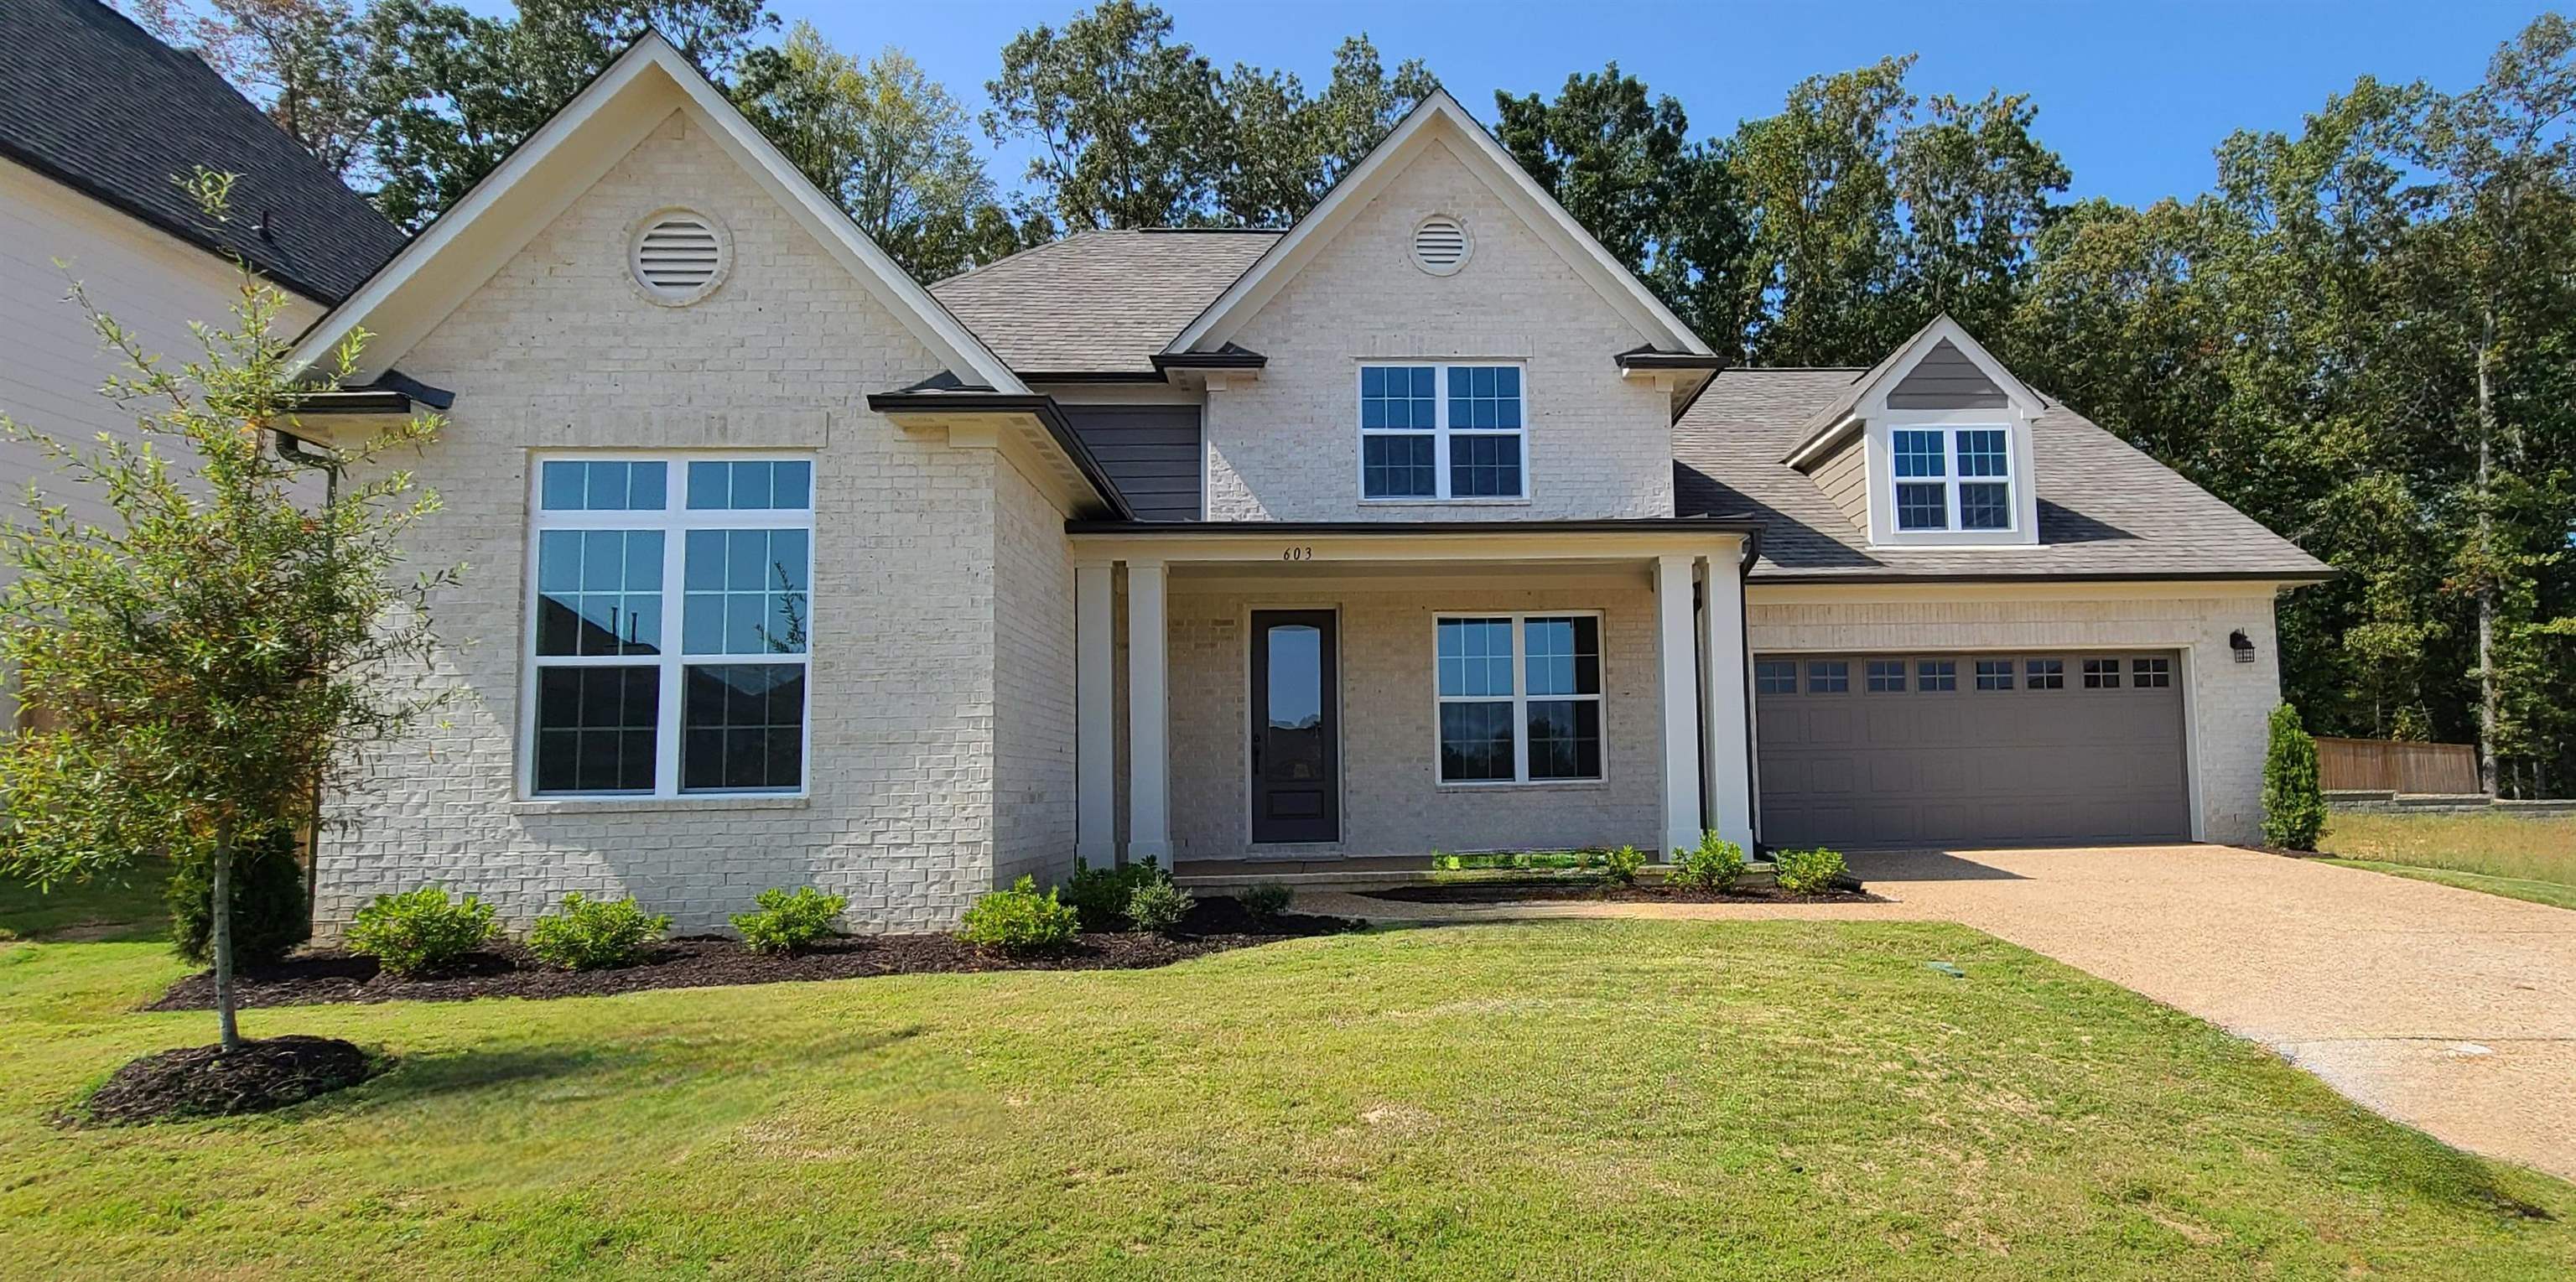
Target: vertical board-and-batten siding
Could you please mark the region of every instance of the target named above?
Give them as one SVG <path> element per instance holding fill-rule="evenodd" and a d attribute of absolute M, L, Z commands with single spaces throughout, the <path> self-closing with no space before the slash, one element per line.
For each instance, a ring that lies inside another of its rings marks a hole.
<path fill-rule="evenodd" d="M 1891 409 L 1947 410 L 2003 408 L 2010 404 L 2009 396 L 1948 339 L 1943 339 L 1890 391 L 1886 402 Z"/>
<path fill-rule="evenodd" d="M 1061 412 L 1141 520 L 1190 521 L 1201 519 L 1204 464 L 1201 429 L 1201 407 L 1195 404 L 1101 405 L 1065 404 Z"/>

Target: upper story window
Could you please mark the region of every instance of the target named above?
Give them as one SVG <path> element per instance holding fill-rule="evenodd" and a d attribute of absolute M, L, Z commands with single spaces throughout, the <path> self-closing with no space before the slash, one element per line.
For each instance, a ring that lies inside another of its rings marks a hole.
<path fill-rule="evenodd" d="M 1420 500 L 1520 499 L 1526 497 L 1522 371 L 1518 365 L 1369 365 L 1360 369 L 1361 495 L 1366 500 Z"/>
<path fill-rule="evenodd" d="M 541 459 L 536 490 L 528 787 L 532 795 L 636 795 L 801 791 L 806 785 L 807 674 L 811 656 L 812 460 L 780 457 L 586 456 Z"/>
<path fill-rule="evenodd" d="M 1890 437 L 1896 531 L 1903 532 L 1952 531 L 2011 531 L 2014 524 L 2013 479 L 2008 429 L 1993 426 L 1897 428 Z"/>

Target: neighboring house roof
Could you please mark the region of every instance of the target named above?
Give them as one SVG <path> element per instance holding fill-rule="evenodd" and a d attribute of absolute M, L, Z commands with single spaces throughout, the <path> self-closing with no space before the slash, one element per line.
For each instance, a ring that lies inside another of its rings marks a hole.
<path fill-rule="evenodd" d="M 302 336 L 291 358 L 299 367 L 322 363 L 345 334 L 361 324 L 373 334 L 351 379 L 364 382 L 383 373 L 552 220 L 564 201 L 597 181 L 655 126 L 683 104 L 709 127 L 709 135 L 965 385 L 1013 395 L 1028 391 L 1007 365 L 915 282 L 740 114 L 665 38 L 648 30 L 360 288 Z"/>
<path fill-rule="evenodd" d="M 2039 517 L 2037 547 L 1869 547 L 1866 533 L 1807 475 L 1781 462 L 1816 421 L 1868 373 L 1857 369 L 1742 369 L 1721 372 L 1674 426 L 1677 513 L 1752 517 L 1765 523 L 1756 579 L 1834 581 L 1926 579 L 2323 579 L 2333 573 L 2323 563 L 2137 449 L 2048 397 L 2032 425 Z"/>
<path fill-rule="evenodd" d="M 1087 231 L 1004 258 L 934 284 L 930 292 L 1024 377 L 1127 375 L 1160 382 L 1155 357 L 1283 234 L 1276 230 L 1159 229 Z"/>
<path fill-rule="evenodd" d="M 1404 171 L 1412 157 L 1436 139 L 1448 141 L 1464 165 L 1659 350 L 1707 355 L 1713 350 L 1534 180 L 1446 90 L 1435 89 L 1247 270 L 1235 280 L 1168 345 L 1171 352 L 1215 349 L 1235 337 L 1238 329 Z"/>
<path fill-rule="evenodd" d="M 271 280 L 317 301 L 336 304 L 403 246 L 405 235 L 195 55 L 169 48 L 97 0 L 9 0 L 0 19 L 0 154 L 178 238 L 218 253 L 238 254 Z M 237 174 L 228 221 L 214 224 L 173 181 L 199 167 Z"/>

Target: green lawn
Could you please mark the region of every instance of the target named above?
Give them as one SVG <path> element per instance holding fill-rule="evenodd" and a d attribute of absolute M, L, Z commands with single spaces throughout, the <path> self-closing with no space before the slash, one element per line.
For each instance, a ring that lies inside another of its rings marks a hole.
<path fill-rule="evenodd" d="M 2333 811 L 2317 848 L 2353 866 L 2567 908 L 2576 908 L 2576 816 L 2521 816 L 2502 813 L 2400 814 Z"/>
<path fill-rule="evenodd" d="M 16 938 L 41 939 L 66 933 L 88 940 L 131 941 L 168 938 L 169 920 L 162 902 L 170 871 L 165 863 L 149 862 L 123 872 L 117 880 L 100 879 L 85 883 L 57 883 L 47 892 L 11 879 L 0 879 L 0 941 Z"/>
<path fill-rule="evenodd" d="M 2564 1278 L 2576 1270 L 2576 1187 L 2463 1155 L 2367 1113 L 2247 1042 L 1991 937 L 1940 925 L 1565 921 L 1386 932 L 1291 942 L 1144 972 L 929 976 L 558 1000 L 250 1011 L 246 1031 L 328 1033 L 390 1048 L 400 1067 L 352 1093 L 269 1117 L 125 1130 L 58 1130 L 48 1116 L 130 1055 L 207 1039 L 210 1016 L 130 1011 L 181 969 L 151 944 L 0 944 L 0 1275 L 373 1277 L 1322 1276 L 2356 1277 Z"/>

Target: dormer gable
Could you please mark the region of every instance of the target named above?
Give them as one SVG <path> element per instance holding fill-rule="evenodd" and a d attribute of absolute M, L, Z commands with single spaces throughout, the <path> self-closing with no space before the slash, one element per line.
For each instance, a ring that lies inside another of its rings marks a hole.
<path fill-rule="evenodd" d="M 1782 461 L 1810 476 L 1878 547 L 2034 547 L 2038 545 L 2038 482 L 2034 465 L 2033 421 L 2046 409 L 2044 402 L 1946 314 L 1933 320 L 1883 361 L 1856 377 L 1849 389 L 1807 422 L 1799 444 Z"/>

